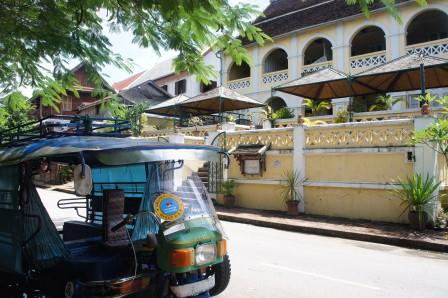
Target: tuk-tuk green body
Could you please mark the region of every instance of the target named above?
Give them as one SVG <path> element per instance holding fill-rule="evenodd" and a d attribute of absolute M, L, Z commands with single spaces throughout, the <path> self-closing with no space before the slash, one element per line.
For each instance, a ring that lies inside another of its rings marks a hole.
<path fill-rule="evenodd" d="M 140 293 L 146 297 L 206 297 L 218 294 L 224 290 L 228 283 L 230 275 L 230 266 L 226 250 L 226 238 L 206 189 L 196 172 L 199 164 L 210 162 L 221 162 L 220 151 L 218 147 L 153 142 L 141 139 L 125 138 L 119 133 L 125 129 L 124 123 L 114 123 L 113 134 L 95 132 L 105 128 L 92 120 L 72 119 L 67 130 L 57 130 L 42 123 L 27 126 L 40 133 L 34 135 L 29 131 L 25 137 L 0 134 L 0 255 L 0 290 L 13 296 L 34 293 L 48 297 L 123 297 Z M 83 219 L 78 221 L 66 221 L 62 231 L 57 231 L 46 210 L 32 181 L 34 176 L 46 171 L 49 163 L 62 163 L 74 167 L 75 189 L 82 196 L 71 199 L 62 199 L 57 204 L 61 209 L 73 208 Z"/>

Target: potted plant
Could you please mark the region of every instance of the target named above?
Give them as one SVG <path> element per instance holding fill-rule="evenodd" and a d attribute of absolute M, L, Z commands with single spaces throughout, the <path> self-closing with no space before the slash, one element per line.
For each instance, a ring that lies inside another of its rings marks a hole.
<path fill-rule="evenodd" d="M 411 227 L 420 231 L 425 229 L 428 216 L 424 210 L 426 206 L 433 203 L 438 194 L 438 189 L 441 182 L 437 182 L 434 177 L 427 175 L 424 177 L 419 174 L 415 174 L 415 175 L 406 179 L 406 181 L 398 180 L 399 187 L 393 191 L 402 201 L 401 205 L 405 207 L 401 215 L 408 211 L 408 217 Z"/>
<path fill-rule="evenodd" d="M 262 127 L 268 129 L 274 127 L 274 123 L 275 119 L 274 118 L 274 114 L 273 110 L 271 106 L 268 105 L 264 107 L 262 111 L 263 115 L 263 122 Z"/>
<path fill-rule="evenodd" d="M 236 183 L 234 180 L 229 179 L 229 180 L 224 181 L 222 184 L 222 190 L 224 195 L 223 200 L 224 206 L 228 208 L 233 208 L 235 204 L 235 198 L 234 191 L 237 184 Z"/>
<path fill-rule="evenodd" d="M 199 136 L 200 132 L 198 130 L 198 126 L 202 126 L 203 124 L 203 122 L 201 118 L 197 116 L 193 116 L 188 119 L 188 126 L 193 127 L 193 126 L 195 127 L 195 131 L 193 133 L 194 136 Z"/>
<path fill-rule="evenodd" d="M 301 177 L 299 173 L 293 170 L 294 171 L 289 171 L 284 173 L 284 177 L 287 183 L 281 186 L 281 197 L 287 206 L 288 210 L 287 209 L 287 214 L 293 216 L 298 216 L 298 206 L 301 200 L 302 202 L 302 197 L 300 193 L 297 189 L 306 180 Z"/>
<path fill-rule="evenodd" d="M 327 111 L 331 109 L 331 103 L 328 101 L 322 100 L 324 101 L 317 101 L 310 99 L 306 98 L 303 102 L 303 106 L 308 110 L 311 112 L 311 116 L 317 116 L 322 115 L 326 113 L 325 111 Z"/>
<path fill-rule="evenodd" d="M 402 98 L 392 99 L 394 98 L 390 95 L 381 95 L 377 97 L 374 104 L 369 108 L 369 111 L 381 111 L 388 110 L 392 108 L 392 106 L 401 101 L 402 101 Z"/>

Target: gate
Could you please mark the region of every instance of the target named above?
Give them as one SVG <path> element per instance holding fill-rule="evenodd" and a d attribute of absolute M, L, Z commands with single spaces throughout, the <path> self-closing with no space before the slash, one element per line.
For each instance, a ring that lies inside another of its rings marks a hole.
<path fill-rule="evenodd" d="M 224 174 L 224 158 L 221 154 L 217 162 L 209 162 L 208 188 L 209 193 L 220 193 L 221 191 Z M 211 145 L 219 147 L 222 151 L 226 151 L 226 132 L 221 132 L 212 140 Z"/>

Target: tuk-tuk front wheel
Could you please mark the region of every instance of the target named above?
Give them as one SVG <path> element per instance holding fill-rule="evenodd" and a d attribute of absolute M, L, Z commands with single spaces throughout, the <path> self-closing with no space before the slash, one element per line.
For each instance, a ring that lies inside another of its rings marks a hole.
<path fill-rule="evenodd" d="M 209 292 L 211 297 L 212 296 L 216 296 L 223 292 L 227 287 L 229 283 L 231 274 L 231 267 L 230 260 L 228 255 L 225 255 L 222 263 L 217 264 L 212 267 L 214 272 L 215 280 L 215 285 Z"/>

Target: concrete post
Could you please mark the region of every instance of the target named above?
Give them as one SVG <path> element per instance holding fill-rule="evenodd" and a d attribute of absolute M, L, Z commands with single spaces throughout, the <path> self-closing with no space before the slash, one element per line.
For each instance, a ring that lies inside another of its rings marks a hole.
<path fill-rule="evenodd" d="M 415 144 L 415 153 L 414 174 L 420 174 L 424 176 L 429 175 L 438 178 L 437 160 L 437 153 L 433 149 L 428 146 L 424 144 Z M 432 117 L 425 117 L 416 117 L 414 120 L 414 129 L 416 132 L 424 129 L 431 125 L 436 119 Z M 438 208 L 438 204 L 436 202 L 428 206 L 424 209 L 428 213 L 429 219 L 431 224 L 433 224 L 435 219 Z"/>
<path fill-rule="evenodd" d="M 300 174 L 300 178 L 305 178 L 306 173 L 304 152 L 305 142 L 305 133 L 304 126 L 301 125 L 294 127 L 293 134 L 294 145 L 293 156 L 293 170 Z M 302 184 L 298 190 L 299 193 L 302 198 L 302 202 L 298 206 L 300 214 L 305 212 L 305 205 L 304 188 Z"/>

